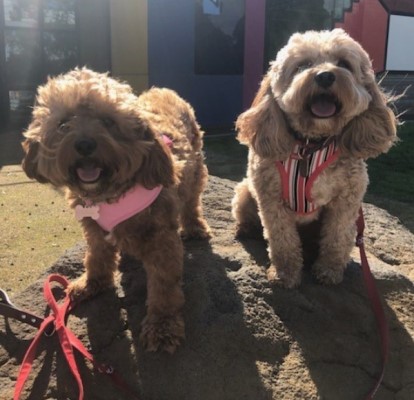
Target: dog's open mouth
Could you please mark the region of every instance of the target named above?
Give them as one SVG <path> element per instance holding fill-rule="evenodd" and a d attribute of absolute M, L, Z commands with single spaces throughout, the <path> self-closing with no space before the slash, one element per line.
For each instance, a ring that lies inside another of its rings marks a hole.
<path fill-rule="evenodd" d="M 86 160 L 77 163 L 73 170 L 73 174 L 76 178 L 78 180 L 82 183 L 87 184 L 91 184 L 95 183 L 101 179 L 104 173 L 104 169 L 95 162 L 90 160 Z"/>
<path fill-rule="evenodd" d="M 336 97 L 330 94 L 321 94 L 315 96 L 311 98 L 309 105 L 310 111 L 314 117 L 319 118 L 329 118 L 335 116 L 340 110 L 341 106 Z"/>

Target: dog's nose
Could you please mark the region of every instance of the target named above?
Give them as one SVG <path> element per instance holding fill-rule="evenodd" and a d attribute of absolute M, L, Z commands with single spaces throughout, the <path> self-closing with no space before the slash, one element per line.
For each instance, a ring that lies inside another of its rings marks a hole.
<path fill-rule="evenodd" d="M 80 155 L 84 156 L 88 156 L 92 154 L 95 150 L 97 148 L 97 144 L 95 140 L 91 138 L 83 138 L 75 141 L 74 145 L 75 149 Z"/>
<path fill-rule="evenodd" d="M 317 84 L 323 88 L 328 88 L 334 83 L 336 78 L 334 74 L 335 73 L 333 73 L 329 71 L 321 71 L 323 72 L 319 72 L 315 77 L 315 80 Z"/>

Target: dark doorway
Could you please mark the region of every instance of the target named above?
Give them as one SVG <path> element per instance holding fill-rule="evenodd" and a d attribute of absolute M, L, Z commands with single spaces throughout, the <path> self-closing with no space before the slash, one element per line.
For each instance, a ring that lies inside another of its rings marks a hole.
<path fill-rule="evenodd" d="M 244 1 L 238 0 L 198 0 L 196 3 L 195 14 L 195 73 L 201 75 L 243 75 L 244 35 L 245 11 Z"/>
<path fill-rule="evenodd" d="M 264 62 L 264 72 L 268 69 L 270 61 L 274 60 L 278 51 L 286 44 L 290 36 L 295 32 L 303 32 L 309 30 L 316 30 L 331 29 L 333 26 L 334 13 L 337 6 L 336 1 L 327 2 L 323 0 L 266 0 L 266 7 L 265 41 Z"/>

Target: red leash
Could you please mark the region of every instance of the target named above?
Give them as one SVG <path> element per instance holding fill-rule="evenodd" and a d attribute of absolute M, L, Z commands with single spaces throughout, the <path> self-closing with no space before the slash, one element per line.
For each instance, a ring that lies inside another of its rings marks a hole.
<path fill-rule="evenodd" d="M 84 400 L 84 392 L 82 380 L 78 369 L 74 355 L 74 348 L 78 351 L 87 359 L 91 362 L 98 371 L 110 377 L 116 386 L 120 388 L 134 399 L 138 400 L 137 396 L 114 370 L 112 367 L 104 364 L 97 363 L 91 354 L 82 343 L 69 329 L 66 325 L 66 319 L 73 306 L 68 296 L 66 296 L 62 304 L 58 305 L 51 290 L 50 284 L 53 282 L 59 283 L 65 290 L 68 285 L 68 281 L 63 276 L 56 274 L 52 274 L 46 280 L 43 290 L 45 299 L 51 309 L 51 314 L 41 322 L 38 332 L 34 338 L 25 355 L 17 379 L 13 400 L 19 400 L 23 388 L 32 368 L 32 364 L 36 356 L 36 350 L 42 335 L 51 336 L 56 332 L 58 335 L 61 347 L 72 374 L 76 380 L 79 391 L 79 400 Z M 10 311 L 14 307 L 7 298 L 6 304 L 2 304 L 3 308 L 9 308 L 9 314 L 15 313 L 15 317 L 20 320 L 25 320 L 26 317 L 22 318 L 22 312 L 15 309 Z M 27 316 L 32 314 L 25 313 Z"/>
<path fill-rule="evenodd" d="M 384 376 L 385 368 L 388 357 L 389 349 L 389 333 L 388 324 L 378 291 L 375 284 L 375 280 L 371 272 L 366 255 L 364 245 L 364 239 L 363 237 L 365 225 L 362 209 L 360 207 L 358 219 L 356 223 L 357 225 L 357 231 L 356 246 L 359 247 L 361 260 L 361 265 L 368 296 L 373 310 L 379 331 L 381 346 L 382 367 L 380 375 L 378 378 L 376 383 L 366 398 L 368 400 L 372 400 L 379 388 Z"/>

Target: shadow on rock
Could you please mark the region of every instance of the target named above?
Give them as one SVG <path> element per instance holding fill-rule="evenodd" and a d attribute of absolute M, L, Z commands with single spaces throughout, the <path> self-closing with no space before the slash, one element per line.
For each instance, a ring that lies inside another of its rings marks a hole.
<path fill-rule="evenodd" d="M 299 350 L 297 357 L 302 359 L 316 388 L 318 398 L 339 400 L 364 399 L 376 382 L 381 370 L 381 358 L 379 333 L 371 306 L 367 297 L 360 266 L 352 262 L 348 267 L 342 284 L 335 286 L 326 286 L 311 282 L 310 272 L 305 272 L 305 282 L 296 290 L 290 291 L 274 288 L 273 295 L 270 299 L 275 311 L 289 331 Z M 390 277 L 376 279 L 378 290 L 386 300 L 385 310 L 389 324 L 390 338 L 390 352 L 384 379 L 375 398 L 379 400 L 404 399 L 408 400 L 414 398 L 414 341 L 400 320 L 406 322 L 414 310 L 414 294 L 412 282 L 401 276 Z M 394 309 L 386 305 L 394 299 L 398 312 L 398 316 Z"/>
<path fill-rule="evenodd" d="M 122 266 L 123 274 L 122 283 L 127 301 L 126 306 L 130 328 L 138 359 L 138 367 L 144 399 L 186 399 L 191 400 L 272 399 L 272 394 L 263 385 L 257 366 L 258 354 L 264 354 L 275 363 L 286 353 L 279 345 L 273 347 L 255 340 L 251 330 L 246 326 L 244 306 L 236 284 L 227 275 L 228 271 L 237 271 L 242 267 L 238 261 L 229 262 L 214 252 L 207 242 L 195 241 L 186 243 L 184 274 L 184 289 L 186 300 L 184 311 L 184 317 L 186 325 L 186 340 L 173 355 L 162 353 L 146 353 L 139 342 L 140 324 L 145 314 L 145 275 L 142 268 L 137 268 L 137 264 L 133 259 L 125 260 Z"/>

